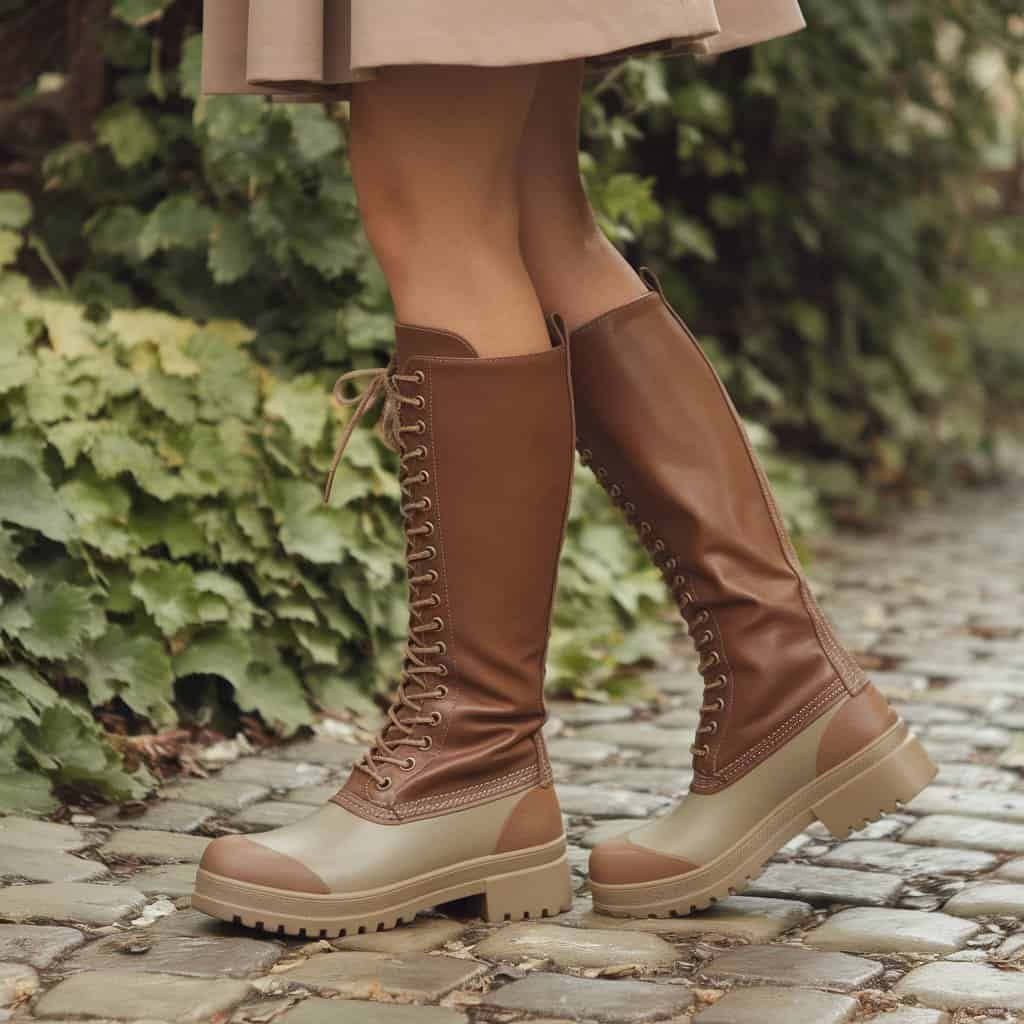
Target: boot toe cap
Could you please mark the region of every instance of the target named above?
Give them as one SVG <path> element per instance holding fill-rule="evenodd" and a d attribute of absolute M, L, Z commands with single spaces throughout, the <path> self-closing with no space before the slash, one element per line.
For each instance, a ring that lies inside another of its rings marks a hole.
<path fill-rule="evenodd" d="M 320 877 L 296 859 L 274 850 L 256 840 L 238 836 L 216 838 L 205 850 L 199 866 L 200 870 L 234 881 L 294 892 L 327 894 L 331 891 Z"/>
<path fill-rule="evenodd" d="M 621 837 L 600 844 L 591 851 L 589 869 L 591 881 L 600 885 L 624 885 L 648 882 L 684 875 L 698 869 L 698 865 L 684 859 L 657 852 L 632 842 L 628 837 Z"/>

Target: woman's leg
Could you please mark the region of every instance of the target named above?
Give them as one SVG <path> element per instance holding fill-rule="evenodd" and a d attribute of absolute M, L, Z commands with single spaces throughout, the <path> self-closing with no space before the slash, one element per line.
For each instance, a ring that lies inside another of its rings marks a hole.
<path fill-rule="evenodd" d="M 482 356 L 511 355 L 542 351 L 550 346 L 540 305 L 520 252 L 517 162 L 524 126 L 539 74 L 537 67 L 497 68 L 393 68 L 373 82 L 355 86 L 352 108 L 351 167 L 366 231 L 391 289 L 399 321 L 430 327 L 439 327 L 464 335 Z"/>
<path fill-rule="evenodd" d="M 542 66 L 525 127 L 519 162 L 520 239 L 526 265 L 544 309 L 561 313 L 571 331 L 602 313 L 645 294 L 646 289 L 631 267 L 600 230 L 583 188 L 578 167 L 579 114 L 583 67 L 581 60 Z"/>

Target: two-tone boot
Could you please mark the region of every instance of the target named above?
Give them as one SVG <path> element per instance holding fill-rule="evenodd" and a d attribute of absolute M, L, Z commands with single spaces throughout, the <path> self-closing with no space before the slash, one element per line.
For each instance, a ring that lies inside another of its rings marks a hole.
<path fill-rule="evenodd" d="M 384 727 L 335 798 L 303 821 L 257 835 L 218 838 L 205 850 L 191 905 L 212 916 L 279 933 L 326 937 L 390 928 L 428 907 L 470 896 L 481 896 L 488 920 L 545 916 L 568 908 L 572 897 L 562 820 L 541 731 L 545 716 L 542 685 L 556 572 L 570 492 L 574 436 L 567 342 L 563 336 L 544 354 L 481 359 L 470 343 L 453 333 L 398 325 L 396 358 L 388 369 L 373 373 L 348 429 L 383 395 L 383 427 L 399 449 L 410 594 L 409 634 L 400 686 Z"/>
<path fill-rule="evenodd" d="M 645 275 L 648 294 L 576 330 L 570 342 L 580 453 L 633 525 L 665 577 L 699 653 L 705 693 L 692 754 L 693 778 L 687 797 L 667 815 L 592 850 L 590 872 L 595 908 L 614 915 L 659 916 L 688 913 L 742 888 L 787 841 L 818 819 L 840 837 L 918 794 L 937 771 L 923 749 L 836 638 L 807 585 L 765 477 L 729 397 L 696 340 L 667 303 L 653 275 Z"/>

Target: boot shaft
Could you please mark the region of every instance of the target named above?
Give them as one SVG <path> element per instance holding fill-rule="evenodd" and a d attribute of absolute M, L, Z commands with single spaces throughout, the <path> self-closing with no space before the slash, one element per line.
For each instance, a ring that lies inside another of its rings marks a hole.
<path fill-rule="evenodd" d="M 580 451 L 617 504 L 622 507 L 663 572 L 700 653 L 707 697 L 694 753 L 695 789 L 714 790 L 740 776 L 846 692 L 856 693 L 867 680 L 834 638 L 810 593 L 765 478 L 728 395 L 695 339 L 667 304 L 655 284 L 650 293 L 578 330 L 572 336 L 573 376 Z"/>
<path fill-rule="evenodd" d="M 567 346 L 561 338 L 549 352 L 521 357 L 479 358 L 468 342 L 452 333 L 398 325 L 397 353 L 391 386 L 401 394 L 393 427 L 401 448 L 403 501 L 410 571 L 410 672 L 439 669 L 429 680 L 440 692 L 436 699 L 417 701 L 417 687 L 409 684 L 404 689 L 417 706 L 393 709 L 400 719 L 429 718 L 411 725 L 402 749 L 405 764 L 386 766 L 386 787 L 357 769 L 336 799 L 346 808 L 378 820 L 418 817 L 473 803 L 551 779 L 540 731 L 544 719 L 543 678 L 556 573 L 570 495 L 574 432 Z M 398 732 L 393 726 L 383 734 L 386 740 Z"/>

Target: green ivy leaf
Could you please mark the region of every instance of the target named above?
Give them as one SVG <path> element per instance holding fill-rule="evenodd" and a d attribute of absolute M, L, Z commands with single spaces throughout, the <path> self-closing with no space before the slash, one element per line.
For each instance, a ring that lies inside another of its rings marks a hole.
<path fill-rule="evenodd" d="M 0 608 L 0 631 L 19 642 L 31 656 L 44 659 L 64 659 L 76 654 L 85 640 L 99 637 L 107 626 L 102 610 L 93 601 L 95 591 L 65 583 L 49 586 L 37 581 L 21 596 Z"/>
<path fill-rule="evenodd" d="M 12 229 L 16 231 L 23 229 L 28 225 L 32 217 L 32 205 L 29 197 L 20 192 L 9 190 L 1 190 L 0 195 L 0 228 Z"/>
<path fill-rule="evenodd" d="M 121 103 L 108 108 L 96 121 L 96 132 L 99 142 L 111 150 L 115 160 L 120 167 L 128 169 L 151 159 L 159 150 L 160 138 L 149 118 L 138 106 L 128 103 Z"/>
<path fill-rule="evenodd" d="M 244 278 L 253 267 L 256 253 L 256 241 L 244 217 L 221 217 L 214 226 L 208 260 L 208 265 L 215 282 L 224 285 L 232 284 Z"/>
<path fill-rule="evenodd" d="M 192 250 L 206 245 L 213 230 L 214 216 L 210 209 L 188 194 L 173 194 L 160 202 L 147 218 L 139 237 L 140 254 L 144 260 L 160 252 L 178 249 Z"/>
<path fill-rule="evenodd" d="M 138 633 L 132 634 L 119 625 L 111 625 L 105 634 L 84 650 L 81 656 L 84 680 L 93 706 L 99 706 L 118 696 L 134 711 L 158 727 L 171 726 L 176 720 L 173 704 L 173 674 L 170 660 L 161 643 L 154 638 Z"/>
<path fill-rule="evenodd" d="M 290 379 L 274 381 L 270 395 L 265 404 L 265 411 L 268 416 L 281 420 L 286 424 L 299 444 L 312 448 L 320 443 L 329 415 L 329 401 L 320 381 L 310 373 Z"/>
<path fill-rule="evenodd" d="M 165 637 L 172 637 L 187 627 L 200 621 L 200 596 L 193 571 L 186 565 L 138 560 L 133 566 L 136 574 L 130 589 L 132 594 L 139 599 Z"/>
<path fill-rule="evenodd" d="M 40 471 L 24 461 L 0 455 L 0 520 L 34 530 L 57 542 L 68 542 L 74 535 L 74 524 L 49 481 Z"/>

